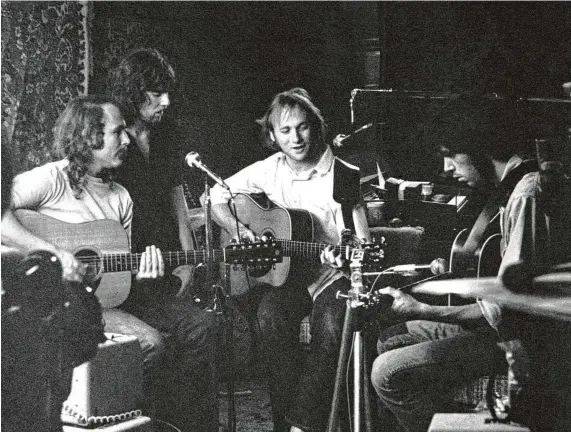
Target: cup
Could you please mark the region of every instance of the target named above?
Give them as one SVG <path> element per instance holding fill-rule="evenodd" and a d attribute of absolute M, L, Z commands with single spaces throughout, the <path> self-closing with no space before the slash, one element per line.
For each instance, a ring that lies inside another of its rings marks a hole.
<path fill-rule="evenodd" d="M 367 205 L 367 220 L 370 227 L 383 226 L 384 222 L 384 213 L 385 201 L 370 201 L 366 203 Z"/>

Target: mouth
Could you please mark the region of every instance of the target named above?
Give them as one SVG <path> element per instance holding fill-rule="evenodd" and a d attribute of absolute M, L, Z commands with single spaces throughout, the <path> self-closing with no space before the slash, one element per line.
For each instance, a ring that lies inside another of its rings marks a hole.
<path fill-rule="evenodd" d="M 293 146 L 291 147 L 292 151 L 296 152 L 300 152 L 304 150 L 306 147 L 306 145 L 304 144 L 300 145 Z"/>

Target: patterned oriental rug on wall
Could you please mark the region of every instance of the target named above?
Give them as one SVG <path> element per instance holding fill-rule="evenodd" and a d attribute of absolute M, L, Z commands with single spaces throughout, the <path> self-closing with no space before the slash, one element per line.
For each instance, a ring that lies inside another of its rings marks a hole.
<path fill-rule="evenodd" d="M 52 129 L 59 114 L 70 99 L 87 92 L 88 87 L 89 51 L 89 2 L 65 1 L 37 2 L 2 2 L 2 141 L 7 140 L 10 153 L 8 157 L 15 173 L 24 171 L 51 161 Z"/>

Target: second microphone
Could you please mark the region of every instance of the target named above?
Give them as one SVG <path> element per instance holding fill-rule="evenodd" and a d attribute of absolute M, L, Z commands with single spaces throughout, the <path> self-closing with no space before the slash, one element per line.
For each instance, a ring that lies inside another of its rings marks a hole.
<path fill-rule="evenodd" d="M 229 187 L 221 177 L 216 174 L 209 168 L 204 164 L 202 163 L 200 155 L 196 152 L 189 152 L 185 158 L 186 163 L 191 167 L 200 169 L 208 175 L 212 179 L 218 184 L 229 191 L 230 189 Z"/>

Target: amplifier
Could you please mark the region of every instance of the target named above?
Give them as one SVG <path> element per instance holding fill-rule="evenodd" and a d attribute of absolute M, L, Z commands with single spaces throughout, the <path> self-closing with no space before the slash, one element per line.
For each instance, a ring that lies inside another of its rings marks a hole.
<path fill-rule="evenodd" d="M 69 424 L 89 427 L 132 419 L 141 415 L 141 402 L 143 397 L 142 378 L 142 355 L 137 337 L 111 333 L 106 333 L 107 340 L 99 345 L 96 357 L 74 369 L 70 393 L 63 405 L 61 419 L 64 424 Z"/>

